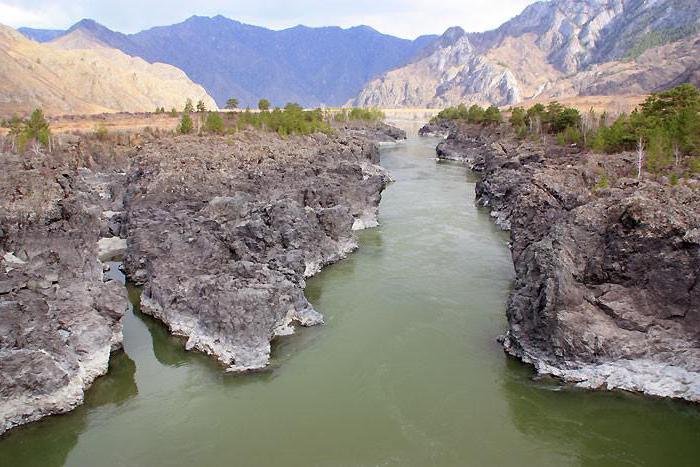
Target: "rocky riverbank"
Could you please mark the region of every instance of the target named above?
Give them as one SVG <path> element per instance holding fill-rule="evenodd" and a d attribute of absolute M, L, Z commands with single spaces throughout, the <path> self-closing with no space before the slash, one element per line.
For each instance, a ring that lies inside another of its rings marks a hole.
<path fill-rule="evenodd" d="M 233 371 L 260 369 L 269 363 L 271 339 L 294 331 L 294 324 L 309 326 L 324 322 L 303 295 L 305 280 L 324 266 L 341 259 L 358 246 L 352 231 L 376 225 L 381 192 L 391 178 L 379 165 L 378 142 L 402 139 L 402 131 L 380 124 L 352 124 L 329 135 L 320 134 L 282 139 L 275 134 L 247 130 L 228 137 L 137 137 L 119 142 L 86 142 L 76 138 L 58 154 L 22 156 L 3 154 L 4 177 L 0 180 L 0 393 L 0 432 L 43 417 L 72 410 L 83 401 L 85 391 L 97 377 L 107 372 L 110 353 L 122 347 L 122 317 L 127 307 L 125 287 L 104 278 L 105 261 L 123 256 L 128 280 L 144 287 L 141 310 L 162 320 L 173 333 L 187 338 L 186 347 L 211 354 Z"/>
<path fill-rule="evenodd" d="M 536 367 L 539 374 L 550 374 L 585 388 L 620 389 L 700 402 L 700 184 L 696 178 L 672 186 L 666 180 L 634 179 L 636 161 L 633 154 L 605 155 L 589 154 L 576 149 L 516 140 L 507 127 L 489 128 L 462 126 L 452 128 L 448 138 L 437 147 L 438 158 L 462 161 L 483 176 L 476 188 L 478 203 L 488 208 L 497 224 L 510 232 L 516 279 L 507 307 L 508 330 L 503 339 L 505 351 Z"/>
<path fill-rule="evenodd" d="M 69 160 L 47 160 L 45 156 L 31 158 L 2 154 L 4 175 L 0 179 L 0 346 L 0 433 L 15 426 L 36 420 L 47 415 L 67 412 L 83 402 L 84 392 L 97 377 L 107 372 L 110 353 L 122 347 L 122 316 L 128 305 L 123 285 L 103 279 L 103 265 L 98 258 L 98 241 L 109 228 L 101 213 L 115 208 L 107 180 L 83 166 L 79 169 Z"/>
<path fill-rule="evenodd" d="M 211 354 L 233 371 L 260 369 L 269 363 L 271 339 L 293 332 L 293 322 L 306 326 L 323 323 L 323 317 L 308 303 L 303 293 L 305 279 L 317 273 L 323 266 L 340 260 L 358 246 L 351 231 L 377 225 L 376 217 L 381 194 L 390 177 L 379 167 L 375 131 L 367 138 L 358 128 L 329 136 L 321 134 L 285 139 L 259 132 L 230 140 L 223 138 L 177 138 L 144 144 L 132 162 L 126 205 L 126 235 L 129 241 L 125 264 L 129 279 L 144 286 L 141 310 L 162 320 L 174 334 L 187 337 L 186 347 Z"/>

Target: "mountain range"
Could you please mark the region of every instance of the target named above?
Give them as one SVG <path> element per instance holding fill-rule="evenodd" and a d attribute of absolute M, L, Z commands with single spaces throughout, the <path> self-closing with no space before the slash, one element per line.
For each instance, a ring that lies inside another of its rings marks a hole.
<path fill-rule="evenodd" d="M 123 34 L 109 29 L 92 20 L 82 20 L 66 31 L 39 30 L 24 28 L 18 30 L 28 37 L 41 42 L 49 41 L 78 32 L 88 35 L 97 42 L 151 62 L 167 63 L 181 69 L 194 81 L 204 86 L 221 107 L 228 98 L 235 97 L 242 106 L 256 106 L 259 99 L 266 98 L 278 106 L 291 101 L 310 107 L 321 105 L 339 105 L 356 95 L 368 80 L 388 70 L 405 64 L 437 36 L 424 36 L 412 41 L 383 34 L 365 25 L 344 29 L 337 27 L 314 28 L 299 26 L 278 31 L 245 24 L 221 16 L 209 17 L 193 16 L 182 23 L 149 29 L 135 34 Z"/>
<path fill-rule="evenodd" d="M 458 27 L 451 28 L 407 65 L 388 72 L 370 82 L 350 104 L 364 106 L 397 107 L 440 107 L 464 102 L 469 103 L 508 105 L 535 98 L 599 94 L 644 94 L 682 82 L 697 80 L 700 66 L 700 2 L 696 0 L 553 0 L 533 3 L 519 15 L 494 30 L 482 33 L 468 33 Z"/>
<path fill-rule="evenodd" d="M 64 36 L 46 44 L 41 44 L 26 38 L 13 29 L 0 24 L 0 115 L 25 114 L 40 106 L 48 114 L 74 114 L 128 111 L 153 111 L 156 107 L 181 108 L 188 97 L 195 102 L 201 100 L 210 108 L 217 106 L 214 101 L 201 86 L 195 84 L 180 70 L 170 65 L 159 63 L 151 64 L 140 58 L 130 56 L 118 50 L 101 45 L 79 32 Z"/>
<path fill-rule="evenodd" d="M 241 107 L 255 106 L 260 98 L 268 98 L 275 106 L 295 101 L 307 107 L 349 105 L 390 108 L 405 107 L 442 107 L 459 103 L 506 106 L 533 99 L 551 99 L 578 96 L 631 94 L 642 95 L 684 82 L 700 83 L 700 2 L 696 0 L 551 0 L 536 2 L 525 8 L 522 13 L 492 31 L 472 33 L 454 26 L 439 36 L 422 36 L 413 41 L 385 35 L 363 25 L 346 29 L 335 27 L 314 28 L 299 26 L 277 31 L 245 24 L 221 16 L 209 17 L 194 16 L 180 23 L 128 34 L 113 31 L 92 20 L 82 20 L 66 31 L 20 28 L 20 32 L 32 40 L 61 48 L 113 50 L 152 64 L 167 64 L 180 70 L 192 81 L 202 86 L 222 107 L 231 96 L 237 98 Z"/>

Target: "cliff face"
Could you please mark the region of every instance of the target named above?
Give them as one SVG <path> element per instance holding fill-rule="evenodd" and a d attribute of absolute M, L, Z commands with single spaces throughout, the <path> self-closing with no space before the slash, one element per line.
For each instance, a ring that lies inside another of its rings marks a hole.
<path fill-rule="evenodd" d="M 152 111 L 157 107 L 181 109 L 189 96 L 194 101 L 203 100 L 209 109 L 217 107 L 214 101 L 201 86 L 195 84 L 180 70 L 172 66 L 158 63 L 150 64 L 139 58 L 135 58 L 97 42 L 77 31 L 48 44 L 40 44 L 29 40 L 10 28 L 0 26 L 0 60 L 3 65 L 0 69 L 0 115 L 9 116 L 15 113 L 26 113 L 40 106 L 47 114 L 92 113 L 123 111 Z"/>
<path fill-rule="evenodd" d="M 516 279 L 507 308 L 509 327 L 503 343 L 507 352 L 535 366 L 539 373 L 552 374 L 587 388 L 616 388 L 700 402 L 700 183 L 696 178 L 673 188 L 653 181 L 627 178 L 635 163 L 633 155 L 605 156 L 581 153 L 570 148 L 546 147 L 514 140 L 506 130 L 457 127 L 438 151 L 439 157 L 462 160 L 484 175 L 477 187 L 478 203 L 489 208 L 498 225 L 510 230 Z M 604 172 L 611 181 L 610 188 L 597 190 L 592 188 Z"/>
<path fill-rule="evenodd" d="M 4 175 L 0 179 L 0 433 L 15 426 L 37 420 L 48 415 L 68 412 L 83 402 L 84 393 L 96 378 L 106 373 L 111 352 L 122 347 L 122 318 L 127 306 L 126 292 L 123 286 L 104 277 L 98 242 L 109 230 L 103 212 L 118 208 L 118 203 L 113 203 L 107 175 L 102 177 L 87 169 L 76 170 L 69 162 L 43 157 L 18 156 L 2 153 Z"/>
<path fill-rule="evenodd" d="M 504 106 L 539 97 L 574 96 L 588 92 L 613 93 L 651 92 L 662 81 L 684 80 L 688 72 L 699 68 L 698 46 L 694 41 L 684 46 L 682 66 L 677 65 L 669 69 L 650 66 L 646 59 L 636 60 L 646 50 L 661 47 L 656 54 L 669 53 L 664 45 L 694 36 L 699 29 L 700 7 L 692 0 L 633 1 L 611 0 L 555 0 L 550 2 L 538 2 L 526 8 L 521 14 L 495 30 L 479 34 L 466 33 L 459 28 L 452 28 L 407 66 L 393 70 L 368 83 L 352 103 L 358 105 L 386 107 L 441 107 L 463 103 Z M 634 73 L 636 87 L 629 89 L 624 80 Z M 601 74 L 608 81 L 606 86 L 596 87 L 596 83 Z M 621 67 L 624 72 L 620 78 L 614 76 Z M 679 63 L 676 57 L 666 63 Z"/>

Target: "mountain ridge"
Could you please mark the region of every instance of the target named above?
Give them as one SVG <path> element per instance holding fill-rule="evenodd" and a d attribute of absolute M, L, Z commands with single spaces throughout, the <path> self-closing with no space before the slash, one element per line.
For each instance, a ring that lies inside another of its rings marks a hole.
<path fill-rule="evenodd" d="M 244 23 L 218 15 L 213 17 L 194 16 L 173 25 L 153 27 L 133 34 L 125 34 L 110 30 L 93 20 L 83 19 L 51 40 L 79 29 L 87 32 L 100 42 L 147 61 L 167 63 L 182 69 L 192 80 L 204 86 L 222 107 L 230 96 L 237 98 L 241 106 L 255 106 L 260 98 L 267 98 L 278 106 L 293 100 L 305 106 L 339 105 L 356 95 L 365 83 L 375 76 L 406 63 L 421 49 L 438 36 L 421 36 L 412 41 L 384 34 L 364 25 L 345 28 L 330 26 L 316 28 L 300 25 L 280 30 L 273 30 Z M 40 40 L 54 32 L 24 30 L 28 36 Z"/>
<path fill-rule="evenodd" d="M 391 107 L 442 107 L 464 102 L 485 105 L 513 105 L 524 100 L 550 96 L 559 97 L 562 89 L 575 90 L 575 82 L 565 82 L 590 69 L 600 69 L 603 64 L 634 62 L 648 50 L 693 37 L 694 33 L 700 31 L 700 2 L 693 0 L 553 0 L 533 3 L 525 8 L 520 14 L 493 30 L 479 33 L 469 33 L 460 28 L 451 28 L 406 66 L 391 70 L 368 83 L 348 105 Z M 634 81 L 634 89 L 640 92 L 651 92 L 659 80 L 648 74 L 660 72 L 659 68 L 640 64 L 638 75 Z M 597 87 L 602 92 L 616 92 L 624 88 L 624 82 L 616 84 L 608 80 L 608 89 Z M 595 87 L 596 76 L 589 74 L 587 83 L 578 82 L 578 86 L 586 89 Z M 688 63 L 689 68 L 678 70 L 679 76 L 692 75 L 693 63 Z M 691 40 L 690 50 L 684 46 L 675 51 L 700 52 Z M 617 66 L 607 66 L 608 72 Z"/>
<path fill-rule="evenodd" d="M 0 61 L 3 65 L 0 69 L 0 114 L 7 116 L 17 113 L 26 113 L 40 106 L 48 114 L 87 114 L 120 111 L 153 111 L 156 107 L 181 108 L 188 97 L 196 101 L 201 99 L 211 109 L 217 105 L 201 86 L 194 84 L 181 70 L 163 63 L 148 63 L 141 58 L 129 56 L 118 50 L 93 41 L 92 37 L 78 30 L 47 43 L 42 44 L 28 39 L 10 27 L 0 25 Z"/>

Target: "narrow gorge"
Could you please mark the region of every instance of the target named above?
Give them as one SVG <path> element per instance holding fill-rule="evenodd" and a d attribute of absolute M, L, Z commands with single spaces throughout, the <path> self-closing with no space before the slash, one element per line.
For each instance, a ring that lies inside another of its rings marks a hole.
<path fill-rule="evenodd" d="M 131 151 L 128 171 L 119 158 L 93 160 L 93 168 L 71 181 L 73 197 L 86 179 L 106 203 L 93 209 L 96 225 L 84 250 L 95 258 L 97 238 L 115 235 L 129 239 L 124 261 L 130 305 L 122 319 L 124 352 L 113 353 L 108 374 L 96 379 L 75 411 L 8 431 L 0 444 L 0 462 L 15 465 L 92 465 L 97 458 L 104 464 L 153 465 L 158 463 L 216 465 L 233 458 L 256 464 L 456 464 L 543 465 L 691 463 L 697 456 L 700 416 L 693 404 L 639 397 L 631 393 L 579 391 L 560 380 L 537 376 L 529 367 L 505 355 L 495 338 L 510 326 L 510 351 L 525 349 L 538 358 L 526 336 L 541 344 L 547 342 L 529 320 L 515 321 L 514 303 L 522 295 L 522 262 L 513 267 L 507 238 L 492 219 L 516 232 L 521 218 L 497 201 L 506 181 L 497 183 L 507 159 L 490 157 L 494 134 L 454 133 L 451 138 L 417 137 L 375 148 L 376 135 L 350 127 L 338 136 L 299 137 L 292 147 L 276 137 L 251 133 L 228 141 L 224 138 L 197 140 L 199 150 L 209 150 L 209 157 L 192 159 L 192 137 L 144 141 Z M 324 326 L 298 329 L 292 337 L 279 330 L 304 316 L 323 317 Z M 485 174 L 481 177 L 444 158 L 468 155 Z M 240 303 L 253 303 L 259 315 L 241 314 L 223 298 L 226 290 Z M 389 171 L 394 180 L 382 195 L 377 227 L 350 234 L 353 227 L 374 225 L 377 204 Z M 224 370 L 238 365 L 249 367 L 267 364 L 266 370 L 243 374 Z M 114 280 L 105 284 L 114 290 L 113 304 L 124 303 L 123 288 Z M 337 259 L 358 245 L 358 251 L 308 279 L 320 266 Z M 116 186 L 96 176 L 99 167 L 111 167 Z M 517 153 L 521 166 L 538 160 L 534 147 L 527 158 L 521 147 Z M 29 265 L 38 260 L 17 250 L 12 254 Z M 217 315 L 217 300 L 235 312 Z M 510 154 L 507 137 L 493 146 Z M 246 195 L 253 190 L 266 200 L 256 204 Z M 488 200 L 496 215 L 476 205 Z M 291 238 L 287 226 L 292 224 L 302 235 Z M 105 277 L 120 276 L 114 262 Z M 435 146 L 440 146 L 441 160 L 435 161 Z M 110 334 L 103 332 L 102 344 L 107 347 Z M 402 135 L 392 131 L 385 142 Z M 66 220 L 48 224 L 55 230 Z M 22 293 L 38 293 L 28 286 Z"/>

